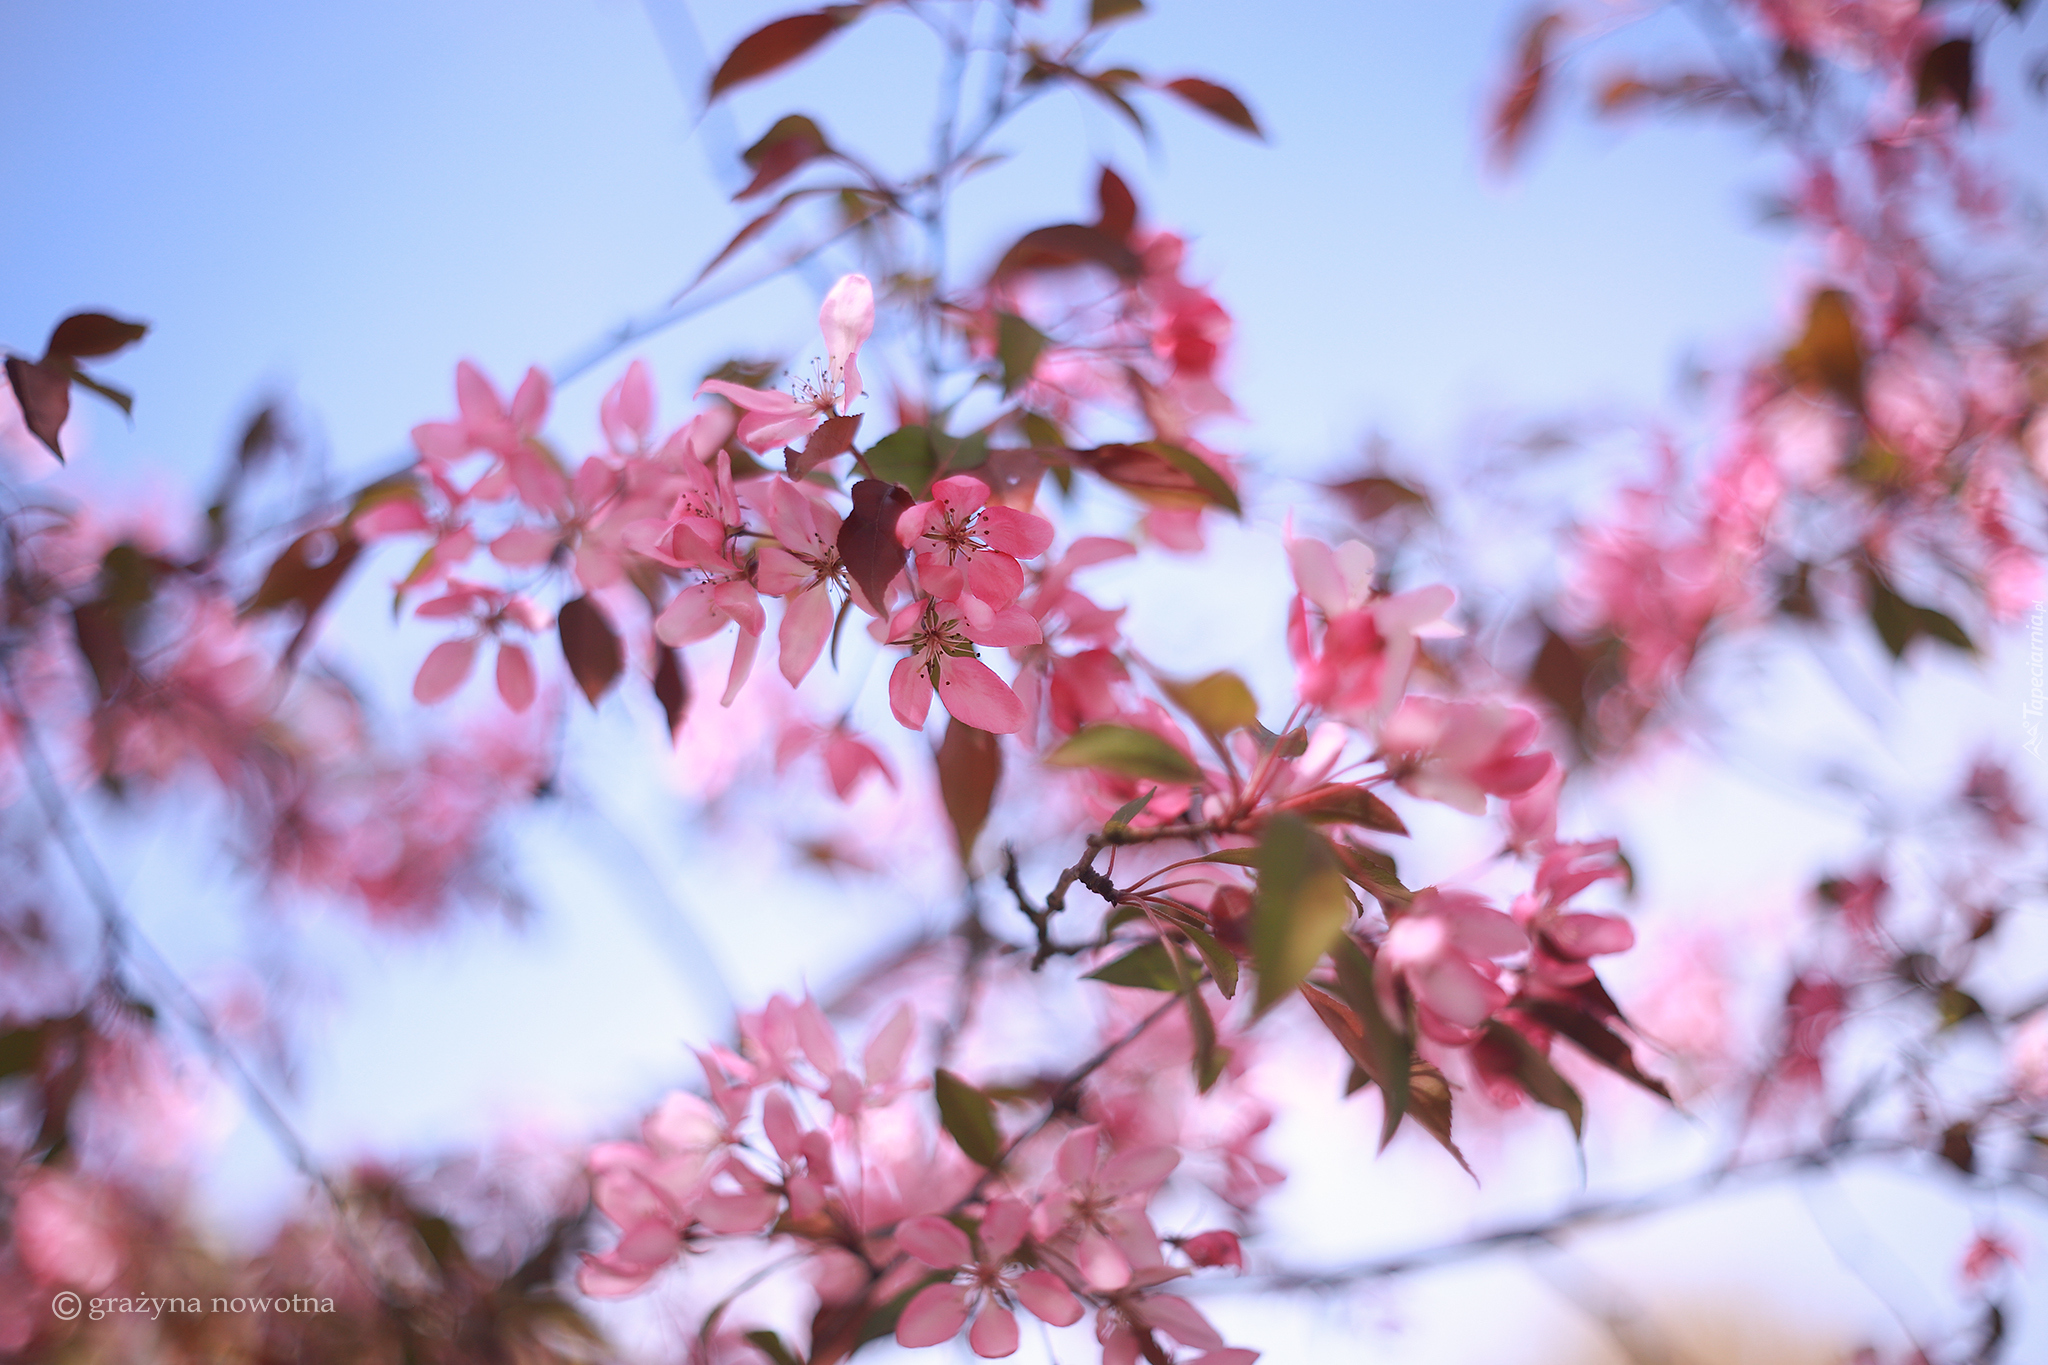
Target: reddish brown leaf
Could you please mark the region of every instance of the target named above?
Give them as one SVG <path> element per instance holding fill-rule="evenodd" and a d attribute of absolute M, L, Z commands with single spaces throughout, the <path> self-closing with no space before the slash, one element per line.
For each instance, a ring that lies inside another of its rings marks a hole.
<path fill-rule="evenodd" d="M 809 437 L 803 451 L 787 457 L 787 472 L 791 478 L 802 478 L 823 463 L 851 450 L 861 421 L 861 414 L 836 415 L 825 420 Z"/>
<path fill-rule="evenodd" d="M 1100 207 L 1100 217 L 1095 227 L 1102 235 L 1118 242 L 1127 242 L 1137 220 L 1138 208 L 1135 198 L 1125 182 L 1111 169 L 1103 167 L 1098 186 L 1098 200 Z"/>
<path fill-rule="evenodd" d="M 6 373 L 29 430 L 62 462 L 65 458 L 59 444 L 61 428 L 68 414 L 70 402 L 70 375 L 68 367 L 30 361 L 17 356 L 8 356 L 5 362 Z"/>
<path fill-rule="evenodd" d="M 1282 802 L 1278 808 L 1314 824 L 1344 824 L 1405 836 L 1409 832 L 1394 810 L 1382 799 L 1364 787 L 1350 784 L 1325 784 Z"/>
<path fill-rule="evenodd" d="M 620 675 L 624 665 L 622 643 L 600 607 L 586 595 L 564 602 L 558 614 L 558 631 L 563 652 L 573 677 L 593 707 Z"/>
<path fill-rule="evenodd" d="M 896 536 L 895 526 L 902 513 L 914 505 L 911 495 L 900 486 L 875 479 L 862 479 L 851 490 L 852 509 L 841 524 L 836 541 L 839 555 L 851 578 L 875 610 L 884 611 L 887 588 L 904 566 L 907 552 Z"/>
<path fill-rule="evenodd" d="M 76 605 L 73 610 L 74 633 L 81 655 L 89 665 L 102 698 L 112 697 L 132 674 L 132 661 L 124 636 L 123 621 L 125 613 L 104 599 L 96 599 Z"/>
<path fill-rule="evenodd" d="M 1544 92 L 1551 40 L 1562 24 L 1562 17 L 1555 13 L 1541 13 L 1523 31 L 1513 82 L 1495 107 L 1490 123 L 1493 159 L 1497 168 L 1506 169 L 1515 161 L 1530 132 Z"/>
<path fill-rule="evenodd" d="M 1088 263 L 1098 264 L 1123 278 L 1136 278 L 1142 269 L 1136 254 L 1123 242 L 1094 227 L 1078 224 L 1058 224 L 1029 231 L 1007 251 L 993 273 L 997 280 L 1025 271 L 1060 269 Z"/>
<path fill-rule="evenodd" d="M 802 56 L 861 13 L 858 5 L 840 5 L 775 20 L 741 39 L 727 56 L 710 82 L 708 97 L 714 99 L 736 85 L 759 78 Z"/>
<path fill-rule="evenodd" d="M 1865 358 L 1850 300 L 1844 290 L 1824 289 L 1816 292 L 1810 303 L 1806 327 L 1800 339 L 1784 355 L 1784 365 L 1794 383 L 1806 388 L 1829 390 L 1855 406 L 1861 407 Z"/>
<path fill-rule="evenodd" d="M 1663 1082 L 1642 1071 L 1636 1062 L 1630 1045 L 1595 1018 L 1567 1006 L 1546 1001 L 1518 999 L 1514 1006 L 1539 1024 L 1562 1035 L 1602 1065 L 1668 1101 L 1673 1098 Z"/>
<path fill-rule="evenodd" d="M 1226 123 L 1261 139 L 1265 137 L 1254 117 L 1238 95 L 1226 87 L 1202 78 L 1186 77 L 1166 82 L 1162 88 L 1198 109 Z"/>
<path fill-rule="evenodd" d="M 98 313 L 79 313 L 65 318 L 55 326 L 46 347 L 46 359 L 55 357 L 90 358 L 113 354 L 141 340 L 149 330 L 147 324 L 126 321 Z"/>
<path fill-rule="evenodd" d="M 835 189 L 821 187 L 797 190 L 785 195 L 770 208 L 747 223 L 732 237 L 700 272 L 692 286 L 701 282 L 735 253 L 767 232 L 794 203 L 803 198 L 839 192 Z"/>
<path fill-rule="evenodd" d="M 1916 101 L 1919 107 L 1926 108 L 1944 99 L 1951 101 L 1964 117 L 1974 112 L 1974 45 L 1971 39 L 1962 37 L 1945 41 L 1930 49 L 1921 59 L 1916 80 Z"/>
<path fill-rule="evenodd" d="M 1115 444 L 1072 453 L 1075 460 L 1105 480 L 1158 507 L 1194 507 L 1217 506 L 1236 513 L 1240 509 L 1234 492 L 1214 469 L 1188 451 L 1154 442 L 1139 445 Z"/>
<path fill-rule="evenodd" d="M 655 647 L 657 663 L 652 686 L 655 696 L 664 709 L 672 739 L 678 734 L 687 713 L 690 697 L 688 677 L 676 648 L 662 644 L 657 640 Z"/>
<path fill-rule="evenodd" d="M 1588 717 L 1588 687 L 1591 671 L 1590 662 L 1576 646 L 1547 625 L 1544 629 L 1544 641 L 1531 665 L 1527 678 L 1528 687 L 1549 701 L 1576 736 L 1583 736 Z"/>
<path fill-rule="evenodd" d="M 762 193 L 810 161 L 833 155 L 833 150 L 816 123 L 806 116 L 793 114 L 782 118 L 759 140 L 743 153 L 743 162 L 756 173 L 749 184 L 735 195 L 734 199 L 746 199 Z"/>
<path fill-rule="evenodd" d="M 1367 476 L 1324 486 L 1342 498 L 1360 521 L 1372 521 L 1397 509 L 1413 507 L 1427 514 L 1431 509 L 1430 500 L 1426 494 L 1402 482 L 1382 476 Z"/>
<path fill-rule="evenodd" d="M 253 597 L 241 608 L 242 616 L 296 606 L 302 614 L 302 624 L 284 653 L 287 664 L 294 659 L 308 637 L 316 617 L 363 548 L 346 524 L 309 531 L 292 542 L 273 562 Z"/>
<path fill-rule="evenodd" d="M 963 868 L 969 863 L 976 839 L 986 821 L 1001 774 L 1002 763 L 999 743 L 995 736 L 951 718 L 937 754 L 936 762 L 944 807 L 955 834 L 957 851 Z"/>

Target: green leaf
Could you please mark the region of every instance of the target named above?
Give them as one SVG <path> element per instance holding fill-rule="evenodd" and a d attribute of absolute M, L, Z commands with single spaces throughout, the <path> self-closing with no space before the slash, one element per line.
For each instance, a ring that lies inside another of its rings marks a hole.
<path fill-rule="evenodd" d="M 1258 874 L 1250 925 L 1252 960 L 1258 979 L 1254 1010 L 1261 1015 L 1296 989 L 1333 943 L 1342 937 L 1352 909 L 1341 868 L 1327 841 L 1304 822 L 1280 813 L 1269 820 L 1258 850 Z"/>
<path fill-rule="evenodd" d="M 1199 1093 L 1207 1093 L 1220 1077 L 1232 1054 L 1230 1050 L 1218 1046 L 1214 1021 L 1199 991 L 1190 990 L 1185 997 L 1185 1004 L 1189 1017 L 1194 1047 L 1192 1065 Z"/>
<path fill-rule="evenodd" d="M 1128 827 L 1129 822 L 1145 809 L 1157 793 L 1158 788 L 1153 788 L 1120 806 L 1105 823 L 1105 832 Z"/>
<path fill-rule="evenodd" d="M 1180 447 L 1163 442 L 1153 441 L 1141 443 L 1140 448 L 1153 453 L 1193 482 L 1211 502 L 1237 516 L 1242 517 L 1242 506 L 1235 491 L 1216 469 L 1198 456 Z"/>
<path fill-rule="evenodd" d="M 1174 992 L 1184 988 L 1172 954 L 1164 942 L 1156 939 L 1095 970 L 1087 973 L 1085 978 L 1099 980 L 1109 985 Z"/>
<path fill-rule="evenodd" d="M 1283 804 L 1282 809 L 1316 824 L 1340 824 L 1357 826 L 1381 832 L 1403 835 L 1408 833 L 1403 822 L 1385 801 L 1363 786 L 1348 784 L 1327 784 L 1290 799 Z"/>
<path fill-rule="evenodd" d="M 1051 340 L 1025 319 L 1003 311 L 997 315 L 998 329 L 997 354 L 1002 366 L 1004 393 L 1012 393 L 1030 378 L 1039 357 Z"/>
<path fill-rule="evenodd" d="M 1576 1089 L 1558 1073 L 1550 1060 L 1520 1031 L 1496 1019 L 1486 1025 L 1486 1039 L 1509 1056 L 1512 1062 L 1516 1079 L 1530 1097 L 1540 1103 L 1564 1113 L 1570 1122 L 1576 1139 L 1583 1139 L 1584 1105 Z"/>
<path fill-rule="evenodd" d="M 875 478 L 886 483 L 903 484 L 920 497 L 926 494 L 937 464 L 930 433 L 926 427 L 916 424 L 901 427 L 884 437 L 866 452 L 863 459 Z"/>
<path fill-rule="evenodd" d="M 1219 738 L 1234 731 L 1257 723 L 1257 704 L 1249 688 L 1234 672 L 1220 671 L 1186 684 L 1162 678 L 1159 683 L 1168 696 L 1208 734 Z"/>
<path fill-rule="evenodd" d="M 1224 998 L 1233 999 L 1236 993 L 1239 975 L 1239 965 L 1236 957 L 1205 930 L 1183 923 L 1178 926 L 1187 936 L 1200 955 Z"/>
<path fill-rule="evenodd" d="M 1203 774 L 1194 761 L 1158 734 L 1128 726 L 1104 724 L 1086 726 L 1044 758 L 1050 766 L 1093 768 L 1132 778 L 1192 785 L 1203 781 Z"/>
<path fill-rule="evenodd" d="M 936 1070 L 934 1083 L 935 1097 L 943 1127 L 967 1156 L 982 1166 L 993 1169 L 1000 1164 L 1002 1150 L 992 1103 L 986 1095 L 947 1069 Z"/>
<path fill-rule="evenodd" d="M 1349 935 L 1341 935 L 1331 950 L 1331 958 L 1336 970 L 1339 995 L 1356 1016 L 1363 1047 L 1354 1057 L 1383 1091 L 1386 1107 L 1380 1144 L 1382 1150 L 1391 1139 L 1406 1109 L 1409 1094 L 1403 1080 L 1409 1073 L 1411 1064 L 1411 1040 L 1384 1017 L 1374 985 L 1375 963 Z"/>

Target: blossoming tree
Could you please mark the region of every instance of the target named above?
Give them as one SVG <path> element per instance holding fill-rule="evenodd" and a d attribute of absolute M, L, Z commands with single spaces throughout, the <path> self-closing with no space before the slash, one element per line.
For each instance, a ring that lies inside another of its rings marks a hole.
<path fill-rule="evenodd" d="M 603 447 L 571 459 L 548 438 L 554 381 L 533 368 L 509 395 L 472 363 L 455 367 L 452 412 L 414 427 L 415 463 L 271 531 L 244 525 L 243 492 L 282 451 L 269 418 L 254 423 L 203 525 L 186 537 L 110 529 L 94 512 L 9 493 L 0 680 L 10 819 L 68 867 L 66 887 L 37 860 L 7 906 L 8 1264 L 0 1343 L 33 1356 L 87 1348 L 170 1355 L 189 1329 L 211 1349 L 354 1359 L 603 1358 L 587 1303 L 686 1285 L 688 1359 L 830 1365 L 885 1341 L 996 1357 L 1080 1339 L 1110 1365 L 1249 1365 L 1258 1343 L 1229 1341 L 1196 1302 L 1221 1277 L 1324 1287 L 1399 1273 L 1415 1259 L 1308 1271 L 1252 1237 L 1261 1200 L 1284 1177 L 1262 1142 L 1277 1101 L 1260 1068 L 1288 1048 L 1340 1057 L 1383 1146 L 1412 1129 L 1467 1167 L 1456 1135 L 1540 1108 L 1576 1137 L 1603 1074 L 1666 1103 L 1679 1055 L 1603 984 L 1600 959 L 1643 950 L 1620 901 L 1634 874 L 1616 839 L 1565 833 L 1568 796 L 1701 719 L 1711 663 L 1789 625 L 1821 638 L 1871 630 L 1892 659 L 1979 646 L 2035 591 L 2048 390 L 2037 297 L 1930 249 L 1930 222 L 1998 230 L 1998 179 L 1968 157 L 1978 49 L 2004 36 L 2018 7 L 1720 4 L 1707 66 L 1610 79 L 1602 108 L 1709 107 L 1751 120 L 1795 156 L 1794 217 L 1825 240 L 1825 274 L 1789 347 L 1730 378 L 1711 439 L 1614 488 L 1604 520 L 1560 535 L 1569 572 L 1513 595 L 1411 575 L 1417 545 L 1462 574 L 1449 501 L 1487 496 L 1366 470 L 1332 490 L 1358 534 L 1308 536 L 1216 436 L 1231 318 L 1113 168 L 1093 167 L 1094 218 L 1030 228 L 960 278 L 946 253 L 948 203 L 1019 108 L 1073 90 L 1143 129 L 1145 100 L 1177 100 L 1258 137 L 1251 109 L 1222 84 L 1103 65 L 1103 34 L 1141 6 L 1097 0 L 1079 18 L 981 1 L 914 8 L 945 56 L 943 116 L 930 163 L 897 177 L 792 112 L 747 148 L 741 202 L 763 205 L 701 276 L 832 259 L 813 371 L 784 389 L 741 363 L 702 379 L 688 417 L 665 426 L 645 361 L 628 363 L 598 405 Z M 250 868 L 276 886 L 353 899 L 379 924 L 417 922 L 488 873 L 475 850 L 495 811 L 546 786 L 553 697 L 644 690 L 668 721 L 797 688 L 776 760 L 844 801 L 930 754 L 964 907 L 951 934 L 887 958 L 834 1001 L 776 995 L 741 1014 L 629 1139 L 595 1144 L 575 1171 L 450 1166 L 432 1180 L 322 1170 L 221 1025 L 136 931 L 97 856 L 83 804 L 164 800 L 200 781 L 226 796 Z M 1731 1129 L 1727 1159 L 1644 1209 L 1745 1173 L 1927 1152 L 1984 1188 L 2039 1193 L 2048 1018 L 2021 986 L 1976 984 L 2030 890 L 2025 802 L 2007 770 L 1985 761 L 1937 818 L 1815 889 L 1825 916 L 1785 969 L 1773 1044 L 1682 1097 Z M 206 1252 L 127 1170 L 118 1135 L 161 1065 L 169 1021 L 242 1086 L 324 1203 L 249 1263 Z M 1201 553 L 1219 518 L 1271 528 L 1295 590 L 1272 604 L 1296 679 L 1288 697 L 1138 653 L 1093 570 Z M 408 547 L 393 603 L 444 634 L 417 663 L 412 698 L 433 709 L 487 667 L 503 713 L 421 754 L 384 748 L 349 689 L 311 665 L 322 612 L 365 553 L 389 541 Z M 7 368 L 24 427 L 58 460 L 73 390 L 127 403 L 83 364 L 143 339 L 140 323 L 81 313 Z M 53 1318 L 51 1294 L 171 1296 L 324 1285 L 341 1326 Z M 709 99 L 786 68 L 888 5 L 875 0 L 777 18 L 742 39 L 709 77 Z M 1532 23 L 1492 128 L 1508 160 L 1565 73 L 1560 36 L 1614 24 L 1608 12 Z M 1973 1321 L 1910 1347 L 1928 1361 L 1996 1351 L 2013 1248 L 1989 1221 L 1965 1262 Z M 1401 840 L 1429 805 L 1472 823 L 1493 855 L 1437 885 L 1409 886 Z M 1473 1254 L 1630 1209 L 1587 1203 L 1418 1258 Z M 1916 838 L 1966 860 L 1922 883 L 1886 865 Z M 1077 1020 L 1049 1049 L 1019 1023 L 1037 999 Z M 1988 1036 L 2007 1057 L 1990 1088 L 1953 1057 Z M 854 724 L 869 689 L 923 750 Z M 98 944 L 81 955 L 44 906 L 84 906 Z M 993 839 L 999 808 L 1030 811 L 1035 844 Z M 1844 1072 L 1844 1037 L 1892 1039 Z"/>

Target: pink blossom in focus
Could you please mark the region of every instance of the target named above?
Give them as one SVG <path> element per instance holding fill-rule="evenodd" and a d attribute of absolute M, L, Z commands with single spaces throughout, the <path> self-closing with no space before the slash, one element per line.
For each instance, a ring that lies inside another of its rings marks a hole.
<path fill-rule="evenodd" d="M 939 600 L 956 604 L 967 621 L 978 628 L 987 627 L 996 612 L 1015 603 L 1025 584 L 1021 561 L 1039 556 L 1051 543 L 1054 532 L 1049 521 L 1009 507 L 989 506 L 989 485 L 969 475 L 956 475 L 932 484 L 932 500 L 907 508 L 897 520 L 897 537 L 914 556 L 921 586 Z"/>
<path fill-rule="evenodd" d="M 828 353 L 822 380 L 794 395 L 775 390 L 757 390 L 725 380 L 706 380 L 697 392 L 720 394 L 744 410 L 737 433 L 742 442 L 757 452 L 784 445 L 810 433 L 829 416 L 844 413 L 863 391 L 857 363 L 858 352 L 873 330 L 874 302 L 872 286 L 864 275 L 852 274 L 842 277 L 827 294 L 818 316 Z"/>

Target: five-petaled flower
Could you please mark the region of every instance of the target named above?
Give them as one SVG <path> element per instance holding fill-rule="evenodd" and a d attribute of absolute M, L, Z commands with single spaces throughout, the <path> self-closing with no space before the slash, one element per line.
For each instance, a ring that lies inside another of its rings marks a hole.
<path fill-rule="evenodd" d="M 828 293 L 819 312 L 819 325 L 827 344 L 825 371 L 818 383 L 803 385 L 797 394 L 751 388 L 725 380 L 706 380 L 697 392 L 722 395 L 745 411 L 736 431 L 740 440 L 754 450 L 768 450 L 806 436 L 830 416 L 843 415 L 863 391 L 856 356 L 873 329 L 874 301 L 872 286 L 864 275 L 852 274 L 841 278 Z"/>
<path fill-rule="evenodd" d="M 1014 1198 L 998 1198 L 989 1203 L 977 1230 L 978 1254 L 966 1233 L 949 1220 L 929 1215 L 907 1219 L 895 1233 L 899 1247 L 934 1270 L 954 1272 L 952 1280 L 926 1286 L 909 1301 L 898 1322 L 895 1339 L 905 1347 L 931 1346 L 952 1339 L 972 1316 L 969 1345 L 983 1359 L 1011 1356 L 1019 1346 L 1019 1331 L 1011 1304 L 1020 1304 L 1049 1324 L 1064 1327 L 1078 1321 L 1084 1310 L 1068 1286 L 1053 1272 L 1022 1266 L 1016 1256 L 1030 1226 L 1029 1208 Z"/>

